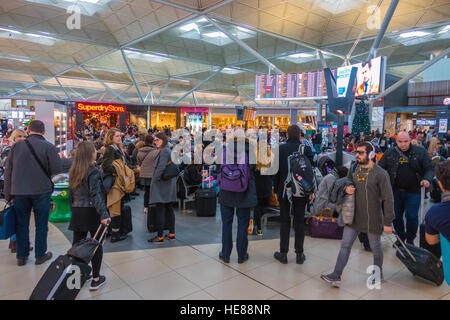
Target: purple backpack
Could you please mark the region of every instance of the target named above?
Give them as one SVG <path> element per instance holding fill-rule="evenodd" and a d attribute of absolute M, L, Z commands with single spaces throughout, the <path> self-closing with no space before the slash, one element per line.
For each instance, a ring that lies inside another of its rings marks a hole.
<path fill-rule="evenodd" d="M 223 190 L 233 192 L 244 192 L 248 189 L 249 173 L 249 169 L 248 160 L 246 152 L 241 153 L 240 159 L 245 158 L 245 164 L 236 164 L 243 161 L 239 161 L 236 152 L 234 155 L 234 159 L 233 163 L 229 164 L 226 163 L 226 151 L 224 148 L 223 157 L 223 164 L 221 165 L 217 180 L 218 182 L 218 186 Z"/>

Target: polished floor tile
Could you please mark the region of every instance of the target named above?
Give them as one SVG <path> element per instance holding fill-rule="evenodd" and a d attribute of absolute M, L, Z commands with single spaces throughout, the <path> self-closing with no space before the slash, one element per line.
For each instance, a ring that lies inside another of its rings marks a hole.
<path fill-rule="evenodd" d="M 147 256 L 142 258 L 132 261 L 113 266 L 111 268 L 120 278 L 128 284 L 136 283 L 137 282 L 166 273 L 170 272 L 171 270 L 168 266 L 159 261 L 155 258 L 151 256 Z"/>
<path fill-rule="evenodd" d="M 363 300 L 421 300 L 427 300 L 431 299 L 427 296 L 414 291 L 408 289 L 394 284 L 388 280 L 384 283 L 382 283 L 380 289 L 372 289 L 369 293 L 362 297 Z"/>
<path fill-rule="evenodd" d="M 147 300 L 172 300 L 181 298 L 199 291 L 201 289 L 174 271 L 132 284 L 131 287 L 137 294 Z"/>
<path fill-rule="evenodd" d="M 192 294 L 190 294 L 179 299 L 180 300 L 216 300 L 216 299 L 206 292 L 202 290 L 202 291 L 197 292 Z"/>
<path fill-rule="evenodd" d="M 209 259 L 204 261 L 187 266 L 176 269 L 176 272 L 180 274 L 187 279 L 194 283 L 198 286 L 203 289 L 226 280 L 236 276 L 240 274 L 231 268 L 222 263 L 216 261 L 212 259 Z"/>
<path fill-rule="evenodd" d="M 141 297 L 134 291 L 129 287 L 125 287 L 111 291 L 107 293 L 101 294 L 97 296 L 94 296 L 88 300 L 142 300 L 142 297 Z"/>
<path fill-rule="evenodd" d="M 330 285 L 326 283 L 322 280 L 316 278 L 312 278 L 282 293 L 288 296 L 293 299 L 298 300 L 355 300 L 359 298 L 344 290 L 330 287 Z"/>
<path fill-rule="evenodd" d="M 243 275 L 239 275 L 239 276 L 232 278 L 211 287 L 205 289 L 209 294 L 220 300 L 264 300 L 274 296 L 277 292 L 255 281 L 250 279 Z"/>

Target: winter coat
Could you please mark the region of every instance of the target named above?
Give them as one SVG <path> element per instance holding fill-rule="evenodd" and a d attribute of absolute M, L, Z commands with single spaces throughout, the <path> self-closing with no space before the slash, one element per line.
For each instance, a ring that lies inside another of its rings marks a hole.
<path fill-rule="evenodd" d="M 155 161 L 158 155 L 158 150 L 155 146 L 151 145 L 146 145 L 142 147 L 138 150 L 137 157 L 137 162 L 138 164 L 141 168 L 139 177 L 142 178 L 152 178 L 155 168 L 156 163 Z"/>
<path fill-rule="evenodd" d="M 167 163 L 171 160 L 171 152 L 170 148 L 166 146 L 158 154 L 155 161 L 155 170 L 152 178 L 150 190 L 150 204 L 163 203 L 172 203 L 177 201 L 176 186 L 176 177 L 166 181 L 161 179 L 163 172 L 166 167 Z"/>
<path fill-rule="evenodd" d="M 336 180 L 332 187 L 329 198 L 330 202 L 334 203 L 339 205 L 343 203 L 345 194 L 345 188 L 349 186 L 354 186 L 354 184 L 352 180 L 348 178 L 344 177 L 346 178 L 341 178 Z"/>
<path fill-rule="evenodd" d="M 325 208 L 329 208 L 334 211 L 336 205 L 330 201 L 330 195 L 334 184 L 337 179 L 337 174 L 334 170 L 333 172 L 325 176 L 322 180 L 315 195 L 314 205 L 313 210 L 313 215 L 319 215 L 321 211 Z"/>
<path fill-rule="evenodd" d="M 105 175 L 112 175 L 116 174 L 116 172 L 113 165 L 113 162 L 118 159 L 122 159 L 126 165 L 126 159 L 124 154 L 122 150 L 120 150 L 117 146 L 113 145 L 110 145 L 106 147 L 104 155 L 103 154 L 102 168 Z"/>
<path fill-rule="evenodd" d="M 258 202 L 257 200 L 257 196 L 255 178 L 255 173 L 256 165 L 249 164 L 249 174 L 248 187 L 245 192 L 235 192 L 227 191 L 220 189 L 219 194 L 219 198 L 218 200 L 220 204 L 228 207 L 239 208 L 252 208 L 256 206 Z M 249 155 L 249 147 L 247 143 L 245 147 L 245 151 L 247 154 L 247 159 L 250 159 Z M 221 172 L 221 165 L 218 165 L 217 172 Z M 233 150 L 238 150 L 236 144 Z"/>
<path fill-rule="evenodd" d="M 431 184 L 434 174 L 434 170 L 432 162 L 430 157 L 425 149 L 417 146 L 411 145 L 410 148 L 409 159 L 408 159 L 410 167 L 415 171 L 418 176 L 418 182 L 424 179 L 429 181 Z M 391 186 L 395 186 L 395 180 L 397 175 L 399 164 L 400 154 L 393 148 L 389 148 L 383 155 L 377 165 L 386 170 L 389 175 Z"/>

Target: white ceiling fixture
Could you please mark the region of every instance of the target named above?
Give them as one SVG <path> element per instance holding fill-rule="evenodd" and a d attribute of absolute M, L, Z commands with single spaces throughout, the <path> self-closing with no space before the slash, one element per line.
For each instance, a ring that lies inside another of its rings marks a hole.
<path fill-rule="evenodd" d="M 192 30 L 196 30 L 200 35 L 200 33 L 199 29 L 196 23 L 191 23 L 189 24 L 188 24 L 184 26 L 180 27 L 180 29 L 186 32 L 188 32 Z"/>
<path fill-rule="evenodd" d="M 439 30 L 439 34 L 442 34 L 447 32 L 450 31 L 450 25 L 446 25 L 440 32 Z"/>
<path fill-rule="evenodd" d="M 134 59 L 143 60 L 151 62 L 159 63 L 164 62 L 169 60 L 169 58 L 167 58 L 155 55 L 128 50 L 124 50 L 127 55 L 128 58 Z"/>
<path fill-rule="evenodd" d="M 232 74 L 230 75 L 241 73 L 245 71 L 243 71 L 238 69 L 230 68 L 225 68 L 220 72 L 227 74 Z"/>
<path fill-rule="evenodd" d="M 412 31 L 410 32 L 406 32 L 399 35 L 402 38 L 421 37 L 425 37 L 424 36 L 430 35 L 430 33 L 422 31 Z"/>
<path fill-rule="evenodd" d="M 84 2 L 89 3 L 96 4 L 102 0 L 65 0 L 63 1 L 70 2 Z"/>
<path fill-rule="evenodd" d="M 289 57 L 294 58 L 307 58 L 314 57 L 314 55 L 313 54 L 303 53 L 297 53 L 289 55 Z"/>
<path fill-rule="evenodd" d="M 22 33 L 22 32 L 11 29 L 5 28 L 0 28 L 0 38 L 11 39 L 26 41 L 32 42 L 44 45 L 51 46 L 55 44 L 59 40 L 50 36 L 40 35 L 41 34 L 27 33 Z"/>
<path fill-rule="evenodd" d="M 224 39 L 228 38 L 224 33 L 220 32 L 213 32 L 211 33 L 205 33 L 204 36 L 212 38 L 226 38 Z"/>

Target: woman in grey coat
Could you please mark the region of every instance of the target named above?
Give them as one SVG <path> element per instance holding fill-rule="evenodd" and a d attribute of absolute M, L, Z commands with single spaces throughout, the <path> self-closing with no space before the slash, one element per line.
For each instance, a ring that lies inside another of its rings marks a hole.
<path fill-rule="evenodd" d="M 176 177 L 166 181 L 161 179 L 163 172 L 171 158 L 171 151 L 169 147 L 167 147 L 168 141 L 168 137 L 162 132 L 158 132 L 154 138 L 154 142 L 159 151 L 155 161 L 156 164 L 151 183 L 150 192 L 150 199 L 149 204 L 156 206 L 155 212 L 156 216 L 156 223 L 157 235 L 148 241 L 159 245 L 164 242 L 164 238 L 171 240 L 175 240 L 175 216 L 171 204 L 177 201 L 176 186 Z M 163 228 L 165 224 L 165 219 L 166 215 L 169 220 L 168 222 L 169 228 L 169 234 L 163 236 Z"/>

